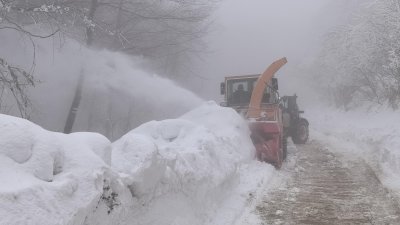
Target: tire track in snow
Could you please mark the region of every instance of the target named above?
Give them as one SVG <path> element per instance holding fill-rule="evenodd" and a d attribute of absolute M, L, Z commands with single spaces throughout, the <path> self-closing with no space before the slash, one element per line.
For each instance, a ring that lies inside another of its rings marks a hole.
<path fill-rule="evenodd" d="M 270 192 L 256 207 L 256 212 L 259 216 L 262 224 L 316 224 L 320 225 L 329 224 L 372 224 L 376 225 L 393 224 L 400 224 L 400 208 L 397 202 L 380 182 L 371 168 L 364 161 L 345 161 L 326 149 L 317 142 L 313 142 L 307 145 L 298 146 L 297 159 L 296 165 L 292 168 L 286 168 L 293 175 L 288 180 L 286 186 Z"/>

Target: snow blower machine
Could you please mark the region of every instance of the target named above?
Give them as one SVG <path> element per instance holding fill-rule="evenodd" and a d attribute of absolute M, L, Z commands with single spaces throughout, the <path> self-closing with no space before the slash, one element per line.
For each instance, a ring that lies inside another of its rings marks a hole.
<path fill-rule="evenodd" d="M 297 95 L 280 97 L 278 91 L 278 80 L 273 76 L 281 67 L 287 63 L 286 57 L 271 64 L 263 74 L 259 75 L 250 75 L 225 77 L 225 82 L 221 83 L 221 94 L 225 96 L 225 102 L 221 103 L 222 106 L 230 107 L 234 109 L 248 120 L 251 133 L 251 138 L 256 149 L 256 155 L 259 160 L 272 164 L 278 169 L 282 166 L 282 162 L 286 158 L 287 152 L 287 138 L 290 136 L 295 144 L 303 144 L 307 142 L 308 138 L 308 121 L 299 115 L 304 111 L 300 111 L 297 105 Z"/>

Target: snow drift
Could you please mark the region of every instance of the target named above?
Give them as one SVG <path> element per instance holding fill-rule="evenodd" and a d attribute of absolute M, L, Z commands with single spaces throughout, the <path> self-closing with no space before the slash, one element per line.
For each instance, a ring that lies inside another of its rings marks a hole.
<path fill-rule="evenodd" d="M 253 159 L 254 151 L 249 135 L 249 131 L 246 123 L 236 112 L 229 108 L 220 108 L 213 102 L 208 102 L 202 106 L 184 115 L 178 119 L 161 121 L 154 121 L 144 124 L 128 133 L 119 140 L 113 143 L 112 166 L 125 177 L 125 182 L 130 189 L 137 202 L 132 218 L 133 224 L 205 224 L 212 218 L 219 207 L 219 203 L 223 201 L 238 181 L 238 166 Z"/>
<path fill-rule="evenodd" d="M 114 185 L 112 179 L 114 175 L 109 166 L 111 159 L 110 141 L 99 134 L 91 133 L 79 133 L 68 135 L 47 131 L 25 120 L 0 114 L 0 175 L 2 182 L 0 189 L 0 224 L 83 224 L 88 211 L 103 204 L 101 200 L 106 186 Z"/>
<path fill-rule="evenodd" d="M 0 178 L 2 182 L 0 189 L 0 224 L 125 224 L 223 224 L 216 218 L 219 213 L 225 215 L 223 221 L 232 221 L 239 216 L 245 206 L 249 192 L 253 191 L 272 174 L 273 166 L 253 161 L 254 148 L 249 137 L 249 131 L 246 123 L 233 109 L 220 107 L 213 102 L 208 102 L 176 119 L 148 122 L 131 131 L 120 139 L 113 143 L 100 134 L 90 133 L 74 133 L 68 135 L 47 131 L 28 121 L 10 116 L 0 115 Z"/>
<path fill-rule="evenodd" d="M 362 109 L 346 112 L 341 112 L 337 110 L 323 110 L 317 109 L 315 110 L 308 110 L 309 115 L 306 117 L 310 119 L 312 132 L 311 136 L 326 144 L 332 149 L 352 158 L 358 157 L 366 161 L 375 171 L 383 183 L 400 195 L 400 126 L 399 128 L 400 120 L 399 113 L 391 110 L 384 110 L 380 109 L 379 112 L 366 112 Z"/>

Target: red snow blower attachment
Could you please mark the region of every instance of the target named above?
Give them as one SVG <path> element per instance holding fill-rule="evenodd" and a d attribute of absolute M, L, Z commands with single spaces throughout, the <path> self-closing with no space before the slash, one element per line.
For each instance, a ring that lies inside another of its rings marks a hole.
<path fill-rule="evenodd" d="M 237 112 L 243 116 L 249 121 L 249 125 L 251 132 L 251 138 L 256 148 L 256 154 L 258 159 L 272 164 L 277 168 L 281 168 L 283 160 L 286 158 L 287 150 L 287 135 L 289 132 L 284 132 L 282 109 L 285 110 L 281 104 L 278 89 L 278 80 L 272 76 L 287 62 L 285 57 L 271 64 L 263 74 L 259 75 L 234 76 L 225 78 L 225 82 L 221 83 L 221 94 L 225 96 L 225 102 L 220 105 L 234 108 Z M 308 137 L 308 122 L 307 124 L 307 139 Z"/>

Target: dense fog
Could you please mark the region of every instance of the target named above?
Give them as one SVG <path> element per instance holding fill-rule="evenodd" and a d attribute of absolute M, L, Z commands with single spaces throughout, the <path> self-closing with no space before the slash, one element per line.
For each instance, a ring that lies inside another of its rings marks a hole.
<path fill-rule="evenodd" d="M 226 76 L 262 73 L 269 64 L 282 57 L 288 57 L 288 64 L 277 74 L 281 95 L 297 94 L 302 107 L 321 106 L 333 106 L 347 110 L 361 106 L 360 102 L 383 105 L 396 109 L 399 101 L 398 52 L 396 36 L 396 24 L 388 23 L 387 18 L 398 18 L 396 7 L 397 1 L 382 2 L 351 0 L 328 0 L 280 1 L 264 0 L 242 1 L 238 0 L 182 2 L 172 1 L 124 1 L 109 0 L 109 4 L 100 4 L 96 1 L 87 1 L 68 3 L 61 2 L 45 3 L 39 0 L 30 2 L 20 1 L 0 1 L 0 54 L 2 79 L 0 112 L 27 118 L 51 130 L 69 132 L 65 125 L 68 118 L 72 115 L 72 131 L 97 131 L 114 140 L 145 121 L 176 117 L 206 100 L 222 101 L 219 91 L 219 84 Z M 373 48 L 379 43 L 386 43 L 383 47 Z M 79 104 L 71 107 L 73 100 Z"/>
<path fill-rule="evenodd" d="M 282 57 L 288 57 L 288 63 L 278 74 L 282 95 L 289 95 L 300 92 L 307 95 L 311 88 L 305 69 L 317 56 L 326 33 L 338 26 L 346 22 L 360 1 L 346 1 L 316 0 L 294 1 L 287 0 L 281 1 L 267 1 L 259 0 L 251 1 L 229 0 L 223 2 L 216 13 L 216 18 L 218 29 L 206 36 L 211 52 L 196 64 L 197 74 L 201 74 L 204 79 L 200 79 L 195 76 L 190 80 L 196 79 L 203 84 L 197 91 L 203 96 L 220 100 L 218 86 L 225 76 L 253 74 L 260 74 L 274 61 Z M 300 101 L 312 96 L 301 96 Z"/>

